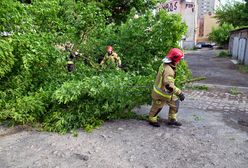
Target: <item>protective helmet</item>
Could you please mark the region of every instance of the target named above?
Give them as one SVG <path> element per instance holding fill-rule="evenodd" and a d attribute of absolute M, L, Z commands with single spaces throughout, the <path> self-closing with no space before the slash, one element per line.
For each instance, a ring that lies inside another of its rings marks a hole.
<path fill-rule="evenodd" d="M 172 48 L 174 49 L 171 49 L 167 55 L 163 60 L 163 62 L 167 63 L 174 62 L 177 64 L 180 60 L 184 58 L 184 54 L 181 50 L 177 48 Z"/>
<path fill-rule="evenodd" d="M 113 47 L 111 46 L 107 46 L 107 52 L 112 52 L 113 51 Z"/>

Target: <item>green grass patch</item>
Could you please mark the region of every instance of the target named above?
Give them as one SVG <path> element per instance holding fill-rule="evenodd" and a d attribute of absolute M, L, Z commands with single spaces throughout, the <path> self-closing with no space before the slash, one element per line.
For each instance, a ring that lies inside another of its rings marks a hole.
<path fill-rule="evenodd" d="M 204 119 L 200 116 L 194 114 L 193 116 L 195 121 L 203 121 Z"/>
<path fill-rule="evenodd" d="M 240 71 L 244 73 L 248 73 L 248 65 L 244 65 L 241 64 L 237 65 L 239 70 Z"/>
<path fill-rule="evenodd" d="M 230 94 L 232 95 L 236 95 L 240 93 L 237 88 L 231 88 L 229 91 Z"/>
<path fill-rule="evenodd" d="M 225 51 L 221 51 L 218 55 L 218 57 L 223 57 L 221 58 L 225 57 L 223 58 L 227 57 L 231 57 L 231 54 L 229 52 Z"/>
<path fill-rule="evenodd" d="M 202 90 L 207 91 L 209 89 L 208 86 L 202 85 L 195 85 L 193 86 L 192 84 L 191 86 L 187 86 L 185 87 L 186 89 L 195 90 Z"/>
<path fill-rule="evenodd" d="M 179 83 L 181 84 L 185 84 L 199 81 L 207 79 L 208 78 L 204 77 L 199 76 L 201 77 L 196 77 L 182 81 L 182 82 Z"/>

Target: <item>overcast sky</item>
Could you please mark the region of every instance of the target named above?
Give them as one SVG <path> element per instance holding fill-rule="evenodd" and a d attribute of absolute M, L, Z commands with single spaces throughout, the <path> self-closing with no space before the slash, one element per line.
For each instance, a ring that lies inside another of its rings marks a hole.
<path fill-rule="evenodd" d="M 237 1 L 242 2 L 242 0 L 221 0 L 222 4 L 224 4 L 228 2 L 232 2 Z"/>

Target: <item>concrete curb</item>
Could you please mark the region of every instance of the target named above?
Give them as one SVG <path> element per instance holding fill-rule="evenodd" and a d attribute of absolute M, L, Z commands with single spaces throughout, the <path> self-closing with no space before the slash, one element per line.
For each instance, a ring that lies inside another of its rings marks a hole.
<path fill-rule="evenodd" d="M 193 83 L 192 86 L 203 86 L 203 85 L 213 89 L 230 89 L 235 88 L 239 90 L 240 91 L 248 92 L 248 87 L 234 86 L 223 85 L 213 84 L 198 83 Z"/>

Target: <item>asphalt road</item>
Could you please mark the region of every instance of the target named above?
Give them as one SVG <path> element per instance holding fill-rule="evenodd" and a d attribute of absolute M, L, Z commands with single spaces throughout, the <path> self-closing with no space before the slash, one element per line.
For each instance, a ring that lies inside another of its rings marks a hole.
<path fill-rule="evenodd" d="M 238 71 L 236 66 L 231 62 L 231 58 L 223 58 L 217 57 L 217 56 L 220 51 L 219 50 L 203 49 L 199 49 L 201 50 L 191 51 L 187 52 L 185 59 L 188 63 L 194 77 L 195 76 L 203 76 L 207 78 L 206 80 L 198 82 L 200 83 L 215 84 L 228 86 L 241 87 L 248 87 L 248 75 L 247 73 L 243 73 Z"/>

